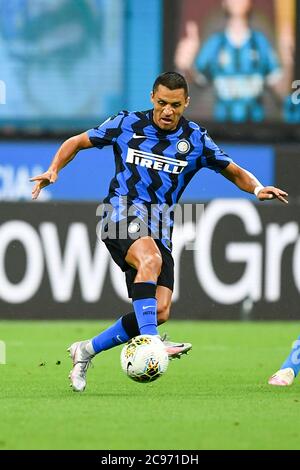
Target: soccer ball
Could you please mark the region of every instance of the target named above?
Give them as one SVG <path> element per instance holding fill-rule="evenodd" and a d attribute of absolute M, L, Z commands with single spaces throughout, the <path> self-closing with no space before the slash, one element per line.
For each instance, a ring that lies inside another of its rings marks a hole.
<path fill-rule="evenodd" d="M 169 361 L 168 355 L 162 342 L 158 337 L 150 335 L 140 335 L 131 339 L 123 348 L 121 352 L 121 365 L 124 372 L 132 379 L 139 382 L 144 383 L 150 382 L 155 380 L 162 376 L 166 371 L 168 367 Z"/>

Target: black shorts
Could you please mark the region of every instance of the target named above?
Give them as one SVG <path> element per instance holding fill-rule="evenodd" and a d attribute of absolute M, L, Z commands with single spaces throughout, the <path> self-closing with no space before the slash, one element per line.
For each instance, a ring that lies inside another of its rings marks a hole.
<path fill-rule="evenodd" d="M 137 233 L 135 238 L 128 237 L 120 238 L 110 238 L 102 236 L 102 240 L 105 244 L 113 259 L 125 274 L 128 293 L 128 297 L 131 298 L 131 288 L 137 273 L 136 269 L 129 265 L 125 260 L 129 248 L 136 240 L 140 238 Z M 161 253 L 162 259 L 162 265 L 161 272 L 158 278 L 157 285 L 166 287 L 173 291 L 174 285 L 174 261 L 171 253 L 163 244 L 159 239 L 154 239 Z M 131 223 L 135 223 L 136 219 L 135 217 L 133 218 L 129 218 L 121 225 L 128 227 Z M 119 224 L 115 224 L 117 225 L 116 233 L 118 234 Z M 144 233 L 142 236 L 148 235 Z"/>

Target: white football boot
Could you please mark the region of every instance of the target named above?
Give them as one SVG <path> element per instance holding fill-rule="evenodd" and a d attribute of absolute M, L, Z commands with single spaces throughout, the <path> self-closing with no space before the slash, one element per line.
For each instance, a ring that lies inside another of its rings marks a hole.
<path fill-rule="evenodd" d="M 167 335 L 165 334 L 161 339 L 163 343 L 168 354 L 170 360 L 177 358 L 179 358 L 180 359 L 183 354 L 187 354 L 192 348 L 192 344 L 190 343 L 178 343 L 167 340 Z"/>
<path fill-rule="evenodd" d="M 268 384 L 276 386 L 290 386 L 294 382 L 295 376 L 294 372 L 292 368 L 285 368 L 279 370 L 269 378 L 268 383 Z"/>
<path fill-rule="evenodd" d="M 88 340 L 85 341 L 73 343 L 68 349 L 71 358 L 73 363 L 73 367 L 70 373 L 69 378 L 71 382 L 70 386 L 72 387 L 74 391 L 81 392 L 85 391 L 86 383 L 86 377 L 87 371 L 91 363 L 91 361 L 94 356 L 86 351 L 85 345 L 90 341 Z"/>

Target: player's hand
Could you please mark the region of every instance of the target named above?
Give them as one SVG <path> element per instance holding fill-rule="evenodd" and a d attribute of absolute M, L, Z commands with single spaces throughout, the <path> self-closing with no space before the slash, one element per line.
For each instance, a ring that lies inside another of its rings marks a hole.
<path fill-rule="evenodd" d="M 32 198 L 33 200 L 37 199 L 42 189 L 47 186 L 53 183 L 57 180 L 58 176 L 57 172 L 56 172 L 52 170 L 49 170 L 44 173 L 40 175 L 31 178 L 30 181 L 36 182 L 36 183 L 32 190 Z"/>
<path fill-rule="evenodd" d="M 288 193 L 278 188 L 271 186 L 267 186 L 260 190 L 257 195 L 258 199 L 262 201 L 276 199 L 276 198 L 280 200 L 282 202 L 286 204 L 288 204 L 288 199 L 287 201 Z"/>
<path fill-rule="evenodd" d="M 177 68 L 184 71 L 189 70 L 192 66 L 200 46 L 199 30 L 196 22 L 192 21 L 188 21 L 186 25 L 185 36 L 181 39 L 177 45 L 176 51 L 175 53 L 174 62 Z"/>

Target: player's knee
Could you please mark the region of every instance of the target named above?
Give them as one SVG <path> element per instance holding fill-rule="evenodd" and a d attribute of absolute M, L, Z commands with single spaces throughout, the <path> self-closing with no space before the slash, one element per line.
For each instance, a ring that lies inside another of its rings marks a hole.
<path fill-rule="evenodd" d="M 157 315 L 157 320 L 159 325 L 168 321 L 170 314 L 170 304 L 166 302 L 167 303 L 160 303 L 158 304 Z"/>
<path fill-rule="evenodd" d="M 154 253 L 152 254 L 148 254 L 143 257 L 140 264 L 140 268 L 144 270 L 150 271 L 151 273 L 155 273 L 159 275 L 162 265 L 162 258 L 160 254 L 158 253 Z"/>

